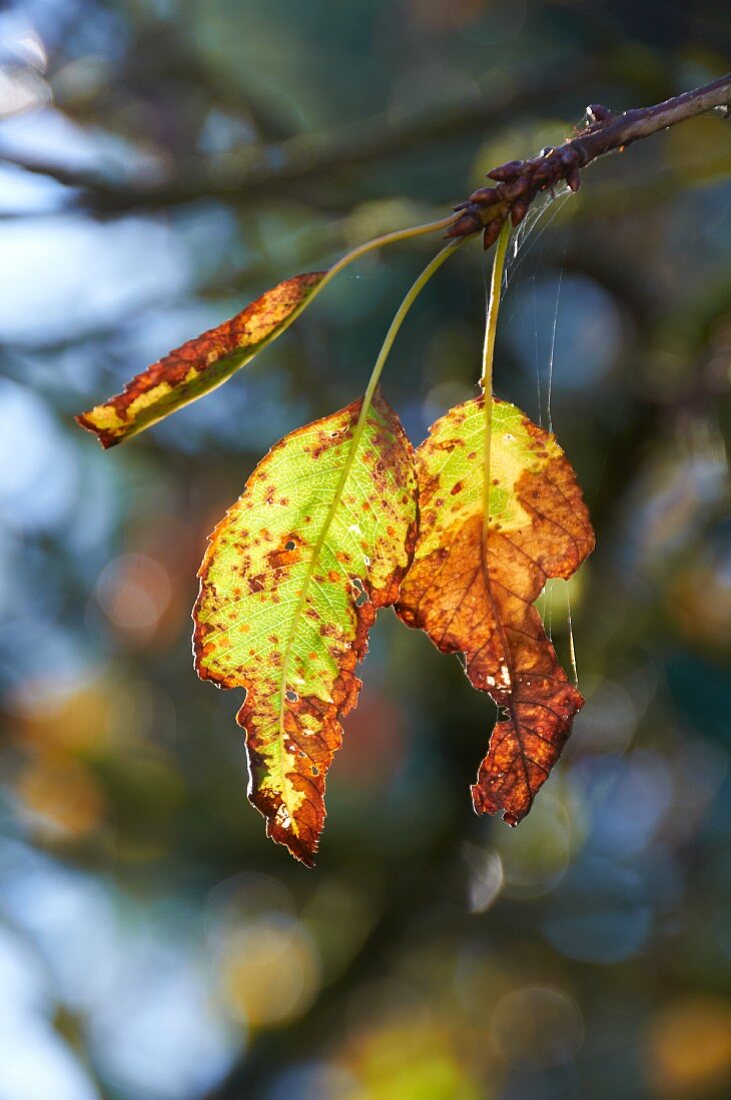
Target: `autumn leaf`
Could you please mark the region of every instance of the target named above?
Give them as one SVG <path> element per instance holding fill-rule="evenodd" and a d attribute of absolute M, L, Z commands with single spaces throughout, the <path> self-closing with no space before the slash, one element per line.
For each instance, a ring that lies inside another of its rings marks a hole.
<path fill-rule="evenodd" d="M 489 454 L 489 525 L 485 524 L 486 421 L 483 396 L 456 407 L 433 425 L 428 438 L 416 451 L 420 515 L 420 529 L 412 565 L 403 583 L 397 611 L 406 624 L 424 629 L 441 651 L 463 653 L 466 673 L 475 687 L 491 694 L 501 712 L 471 795 L 477 813 L 503 811 L 505 821 L 514 825 L 524 817 L 559 756 L 570 733 L 572 718 L 583 704 L 582 695 L 568 682 L 533 604 L 549 576 L 569 578 L 594 547 L 593 531 L 573 470 L 552 435 L 536 426 L 516 407 L 494 399 Z"/>
<path fill-rule="evenodd" d="M 286 329 L 302 311 L 315 290 L 326 276 L 325 271 L 301 275 L 285 280 L 266 292 L 231 319 L 182 345 L 133 378 L 121 393 L 75 418 L 81 426 L 96 434 L 105 449 L 124 441 L 220 385 Z"/>
<path fill-rule="evenodd" d="M 416 486 L 412 449 L 394 413 L 378 393 L 364 418 L 361 401 L 288 435 L 272 449 L 252 474 L 243 494 L 214 531 L 199 573 L 201 584 L 195 611 L 194 649 L 197 673 L 225 688 L 245 687 L 248 693 L 236 719 L 245 728 L 250 774 L 249 799 L 267 820 L 267 834 L 307 865 L 312 865 L 324 821 L 325 776 L 342 738 L 340 719 L 355 705 L 361 684 L 353 670 L 364 655 L 377 608 L 394 603 L 413 548 L 416 519 Z"/>

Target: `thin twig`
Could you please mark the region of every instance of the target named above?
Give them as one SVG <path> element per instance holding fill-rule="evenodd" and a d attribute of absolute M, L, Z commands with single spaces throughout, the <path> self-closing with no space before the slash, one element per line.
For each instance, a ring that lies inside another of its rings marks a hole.
<path fill-rule="evenodd" d="M 549 147 L 532 159 L 511 161 L 488 172 L 488 178 L 497 181 L 495 186 L 479 189 L 454 209 L 462 212 L 447 234 L 452 237 L 470 236 L 484 228 L 484 247 L 489 247 L 497 238 L 503 223 L 509 216 L 514 227 L 522 221 L 536 196 L 543 191 L 551 190 L 564 181 L 575 192 L 581 184 L 581 170 L 600 157 L 612 151 L 622 151 L 630 144 L 690 118 L 731 104 L 731 73 L 704 86 L 650 107 L 632 109 L 617 117 L 604 107 L 593 104 L 587 108 L 587 127 L 576 137 L 557 147 Z"/>

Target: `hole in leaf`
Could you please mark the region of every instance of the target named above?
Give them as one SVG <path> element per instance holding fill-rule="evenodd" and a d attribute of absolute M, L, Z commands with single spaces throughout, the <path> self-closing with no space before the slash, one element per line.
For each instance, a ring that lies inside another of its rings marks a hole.
<path fill-rule="evenodd" d="M 368 595 L 360 578 L 358 577 L 353 577 L 352 580 L 356 606 L 359 607 L 368 600 Z"/>
<path fill-rule="evenodd" d="M 294 541 L 290 539 L 285 545 L 285 550 L 290 551 L 294 550 L 296 546 L 295 542 Z"/>
<path fill-rule="evenodd" d="M 295 691 L 288 689 L 285 694 L 287 701 L 292 702 L 297 702 L 299 697 Z"/>

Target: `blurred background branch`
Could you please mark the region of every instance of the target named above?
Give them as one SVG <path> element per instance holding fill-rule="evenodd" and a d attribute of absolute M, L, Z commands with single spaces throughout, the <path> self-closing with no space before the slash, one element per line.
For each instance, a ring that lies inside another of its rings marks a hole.
<path fill-rule="evenodd" d="M 432 147 L 464 137 L 531 111 L 537 102 L 548 105 L 585 83 L 593 69 L 590 60 L 572 69 L 560 64 L 553 71 L 536 73 L 533 67 L 507 74 L 492 72 L 489 79 L 480 83 L 465 103 L 438 105 L 394 119 L 382 114 L 329 131 L 295 135 L 273 145 L 239 150 L 213 164 L 192 165 L 168 181 L 146 185 L 132 180 L 122 185 L 97 174 L 35 159 L 6 155 L 1 158 L 13 166 L 48 177 L 68 187 L 78 188 L 85 192 L 75 202 L 98 214 L 119 214 L 135 210 L 154 210 L 210 197 L 243 204 L 254 198 L 298 194 L 304 182 L 323 182 L 323 176 L 404 156 L 416 148 Z"/>

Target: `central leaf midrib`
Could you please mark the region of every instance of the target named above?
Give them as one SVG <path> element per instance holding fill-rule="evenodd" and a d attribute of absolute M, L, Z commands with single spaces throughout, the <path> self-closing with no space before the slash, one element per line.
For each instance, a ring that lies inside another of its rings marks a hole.
<path fill-rule="evenodd" d="M 301 592 L 294 614 L 283 658 L 279 686 L 279 713 L 277 737 L 278 741 L 278 771 L 283 803 L 289 808 L 285 798 L 286 784 L 284 759 L 285 753 L 285 734 L 286 696 L 290 662 L 301 616 L 309 597 L 309 592 L 315 570 L 338 508 L 353 465 L 371 406 L 371 402 L 366 403 L 364 398 L 349 447 L 331 503 L 309 560 Z"/>

